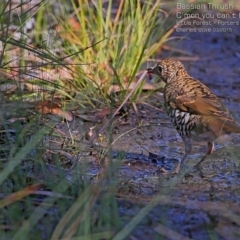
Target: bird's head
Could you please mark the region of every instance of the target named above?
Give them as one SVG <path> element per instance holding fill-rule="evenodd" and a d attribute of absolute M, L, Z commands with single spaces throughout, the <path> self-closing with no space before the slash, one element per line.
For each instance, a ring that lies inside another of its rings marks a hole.
<path fill-rule="evenodd" d="M 147 71 L 150 74 L 155 74 L 159 76 L 163 79 L 163 81 L 167 83 L 173 80 L 177 76 L 179 71 L 185 71 L 184 66 L 180 61 L 173 59 L 170 58 L 170 59 L 163 60 L 159 62 L 156 66 L 152 68 L 148 68 Z"/>

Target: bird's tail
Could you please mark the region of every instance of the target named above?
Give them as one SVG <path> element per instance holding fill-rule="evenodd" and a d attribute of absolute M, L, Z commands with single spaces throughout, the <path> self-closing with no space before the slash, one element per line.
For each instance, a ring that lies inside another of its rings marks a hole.
<path fill-rule="evenodd" d="M 240 127 L 234 120 L 227 118 L 214 118 L 212 124 L 209 124 L 209 125 L 211 129 L 215 134 L 218 137 L 224 134 L 233 133 L 240 133 Z"/>

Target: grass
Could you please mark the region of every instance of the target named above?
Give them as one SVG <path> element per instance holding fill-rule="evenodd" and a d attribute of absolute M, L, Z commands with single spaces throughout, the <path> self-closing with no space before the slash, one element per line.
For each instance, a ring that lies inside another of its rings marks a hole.
<path fill-rule="evenodd" d="M 111 143 L 108 147 L 108 152 L 101 156 L 99 161 L 105 160 L 98 175 L 88 171 L 88 163 L 84 156 L 89 150 L 89 144 L 85 145 L 84 141 L 75 139 L 69 126 L 70 137 L 61 134 L 57 126 L 60 120 L 51 115 L 48 121 L 34 107 L 40 101 L 59 99 L 66 108 L 73 106 L 79 108 L 106 106 L 122 106 L 128 102 L 135 103 L 141 101 L 142 83 L 131 89 L 131 95 L 127 90 L 131 83 L 138 81 L 145 62 L 157 51 L 168 38 L 174 28 L 166 30 L 162 27 L 166 17 L 159 7 L 161 1 L 120 1 L 119 5 L 114 5 L 114 1 L 108 1 L 108 5 L 102 0 L 91 1 L 78 1 L 78 7 L 73 0 L 70 6 L 68 1 L 57 2 L 60 14 L 55 14 L 48 1 L 43 1 L 27 10 L 24 2 L 14 8 L 10 1 L 0 3 L 0 21 L 2 50 L 0 58 L 1 73 L 0 84 L 6 88 L 1 95 L 0 124 L 0 154 L 1 158 L 0 187 L 1 196 L 0 205 L 0 234 L 3 239 L 70 239 L 75 236 L 79 239 L 112 239 L 116 234 L 116 239 L 124 239 L 144 216 L 141 212 L 128 228 L 122 228 L 125 223 L 119 216 L 116 196 L 118 181 L 114 174 L 119 165 L 112 162 Z M 23 28 L 32 15 L 37 16 L 33 37 Z M 111 130 L 112 118 L 104 126 L 109 129 L 108 143 L 112 142 Z M 50 21 L 54 24 L 54 31 L 45 35 Z M 66 12 L 67 7 L 73 10 L 73 18 L 69 18 Z M 117 85 L 121 91 L 117 92 L 111 89 L 113 85 Z M 61 152 L 67 153 L 69 157 L 62 159 Z M 34 37 L 34 44 L 27 42 Z M 146 212 L 153 208 L 154 204 L 148 207 Z M 12 18 L 13 11 L 18 13 Z"/>
<path fill-rule="evenodd" d="M 164 229 L 168 238 L 176 239 L 177 234 L 158 223 L 164 221 L 164 213 L 170 204 L 206 212 L 214 219 L 217 212 L 230 222 L 240 224 L 236 211 L 238 206 L 204 201 L 186 200 L 185 196 L 177 201 L 168 195 L 176 186 L 178 179 L 183 179 L 184 172 L 167 182 L 160 178 L 161 186 L 160 193 L 148 201 L 135 193 L 142 187 L 137 176 L 123 181 L 118 176 L 119 167 L 122 163 L 120 154 L 118 159 L 112 159 L 112 145 L 115 141 L 111 133 L 117 110 L 132 102 L 133 106 L 142 101 L 142 89 L 144 84 L 142 72 L 145 68 L 146 63 L 160 48 L 174 30 L 174 26 L 169 28 L 165 28 L 166 15 L 159 7 L 161 1 L 120 1 L 119 6 L 113 1 L 81 1 L 74 1 L 58 1 L 58 12 L 53 11 L 56 5 L 52 6 L 48 1 L 43 1 L 36 6 L 31 6 L 29 11 L 23 2 L 15 8 L 10 1 L 0 2 L 0 40 L 2 47 L 0 58 L 0 173 L 0 239 L 131 239 L 131 234 L 153 209 L 159 216 L 158 222 L 155 218 L 145 224 L 146 228 L 156 222 L 160 235 Z M 70 117 L 69 109 L 82 113 L 82 109 L 93 110 L 105 106 L 115 107 L 108 118 L 93 124 L 95 128 L 105 129 L 107 145 L 104 149 L 99 143 L 92 149 L 92 143 L 76 136 L 76 130 L 82 137 L 90 125 L 79 118 L 63 123 L 62 118 Z M 25 24 L 33 14 L 37 17 L 33 36 L 25 30 Z M 121 190 L 134 199 L 132 205 L 127 200 L 122 204 L 118 197 Z M 153 208 L 159 203 L 165 204 L 163 208 Z M 62 113 L 59 114 L 58 102 L 62 104 Z M 137 183 L 136 189 L 131 188 L 131 182 Z M 137 87 L 128 88 L 132 83 L 138 83 Z M 118 137 L 122 137 L 135 129 L 131 129 Z M 210 232 L 213 240 L 219 236 Z M 140 124 L 135 128 L 144 129 L 144 125 Z M 121 91 L 114 90 L 113 86 L 118 86 Z M 151 181 L 144 176 L 145 183 Z M 196 192 L 201 189 L 197 183 Z M 34 39 L 33 43 L 28 43 L 29 39 Z M 213 217 L 208 213 L 214 211 Z M 90 153 L 94 159 L 90 161 Z M 12 18 L 14 12 L 18 13 Z"/>
<path fill-rule="evenodd" d="M 24 72 L 25 63 L 28 59 L 27 55 L 34 56 L 27 65 L 29 70 L 34 71 L 44 71 L 52 75 L 54 74 L 54 79 L 41 78 L 37 79 L 28 71 L 22 76 L 31 84 L 46 88 L 53 91 L 61 96 L 72 97 L 68 94 L 73 90 L 78 96 L 78 102 L 87 102 L 93 105 L 99 103 L 110 104 L 109 95 L 114 94 L 111 86 L 116 84 L 122 91 L 118 95 L 119 103 L 126 97 L 126 91 L 123 91 L 129 87 L 132 82 L 136 80 L 136 76 L 142 64 L 147 61 L 155 51 L 159 49 L 168 36 L 168 32 L 163 32 L 162 23 L 165 20 L 159 8 L 160 1 L 157 1 L 153 4 L 147 1 L 141 5 L 139 0 L 135 2 L 127 1 L 120 1 L 119 6 L 114 7 L 111 0 L 107 6 L 101 0 L 97 1 L 79 1 L 79 7 L 72 2 L 73 13 L 71 17 L 67 18 L 64 12 L 67 5 L 64 1 L 58 5 L 62 15 L 55 15 L 51 12 L 47 18 L 43 18 L 43 11 L 48 12 L 52 10 L 47 1 L 42 1 L 37 8 L 33 8 L 35 13 L 37 14 L 34 32 L 34 44 L 42 48 L 29 46 L 25 37 L 27 34 L 22 26 L 29 18 L 26 19 L 26 12 L 22 13 L 17 19 L 9 20 L 12 25 L 21 23 L 12 34 L 7 26 L 2 27 L 3 35 L 0 40 L 4 43 L 4 59 L 1 66 L 4 71 L 18 74 L 20 69 Z M 43 27 L 47 25 L 47 20 L 52 22 L 51 26 L 56 24 L 56 31 L 52 34 L 51 38 L 43 34 L 43 38 L 41 42 L 40 34 L 46 32 Z M 5 59 L 10 59 L 9 49 L 14 47 L 20 48 L 20 52 L 15 59 L 7 61 Z M 20 30 L 20 39 L 16 41 L 14 35 Z M 5 18 L 9 18 L 10 11 L 1 13 Z M 132 101 L 136 101 L 139 94 L 133 94 Z M 113 7 L 117 11 L 114 17 L 112 13 Z M 60 69 L 64 70 L 59 74 Z M 135 90 L 139 93 L 139 88 Z"/>

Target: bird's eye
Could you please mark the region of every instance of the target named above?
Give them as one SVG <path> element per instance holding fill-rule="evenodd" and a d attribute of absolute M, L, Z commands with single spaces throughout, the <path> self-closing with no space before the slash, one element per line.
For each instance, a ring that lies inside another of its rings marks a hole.
<path fill-rule="evenodd" d="M 158 65 L 158 69 L 161 74 L 163 68 L 162 67 L 161 65 Z"/>

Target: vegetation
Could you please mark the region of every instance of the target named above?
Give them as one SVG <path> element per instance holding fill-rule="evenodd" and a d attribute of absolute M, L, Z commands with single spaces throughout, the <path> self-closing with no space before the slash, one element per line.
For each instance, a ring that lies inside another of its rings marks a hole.
<path fill-rule="evenodd" d="M 119 146 L 134 142 L 141 150 L 149 153 L 148 161 L 158 161 L 157 157 L 141 142 L 154 126 L 159 131 L 158 122 L 155 124 L 136 120 L 137 113 L 147 108 L 156 109 L 158 105 L 151 105 L 151 91 L 142 90 L 156 90 L 147 85 L 145 70 L 149 59 L 153 60 L 153 54 L 159 53 L 176 26 L 163 10 L 161 1 L 137 0 L 112 0 L 46 1 L 19 1 L 15 6 L 12 0 L 0 1 L 0 197 L 0 239 L 134 239 L 135 235 L 130 236 L 138 224 L 137 233 L 141 236 L 152 236 L 150 230 L 169 239 L 179 239 L 184 236 L 167 228 L 168 213 L 172 222 L 181 226 L 187 223 L 186 231 L 191 234 L 190 223 L 192 220 L 196 233 L 199 221 L 202 231 L 200 237 L 209 235 L 211 239 L 219 239 L 219 235 L 230 239 L 239 239 L 239 176 L 239 147 L 217 149 L 224 157 L 223 161 L 212 159 L 208 181 L 182 172 L 175 178 L 161 176 L 156 167 L 139 160 L 141 167 L 132 165 L 122 161 L 126 154 L 125 150 L 114 151 L 113 145 L 118 141 L 123 141 Z M 168 166 L 173 164 L 177 147 L 175 140 L 169 143 L 173 157 Z M 134 116 L 133 124 L 124 129 L 126 113 Z M 235 49 L 234 34 L 229 39 L 226 35 L 223 44 L 234 43 L 231 49 Z M 131 168 L 131 177 L 121 174 L 127 167 Z M 166 5 L 174 11 L 176 4 L 173 0 Z M 181 181 L 182 189 L 180 198 L 176 181 Z M 114 126 L 121 128 L 120 134 L 116 134 Z M 218 38 L 212 38 L 213 45 L 218 43 Z M 177 52 L 184 55 L 186 50 L 182 49 Z M 229 75 L 229 84 L 233 75 L 232 71 Z M 147 141 L 157 142 L 148 136 Z M 223 69 L 228 70 L 223 59 Z M 202 189 L 207 189 L 203 194 L 198 194 Z M 239 39 L 236 33 L 235 38 L 236 44 Z M 186 211 L 188 219 L 183 218 Z M 162 162 L 169 162 L 163 157 Z M 141 223 L 145 228 L 141 229 Z"/>
<path fill-rule="evenodd" d="M 0 67 L 1 104 L 0 115 L 0 153 L 1 159 L 0 188 L 1 196 L 0 205 L 1 227 L 0 234 L 2 239 L 69 239 L 74 236 L 83 236 L 77 239 L 110 239 L 124 226 L 118 212 L 117 201 L 115 197 L 118 180 L 113 177 L 117 166 L 111 163 L 111 144 L 100 158 L 109 158 L 108 164 L 104 164 L 97 180 L 95 174 L 87 171 L 88 165 L 83 154 L 90 152 L 88 144 L 74 138 L 71 128 L 67 137 L 55 129 L 60 119 L 50 115 L 47 122 L 44 114 L 52 113 L 71 121 L 72 117 L 68 110 L 91 107 L 118 106 L 123 102 L 138 102 L 143 83 L 131 86 L 139 78 L 142 66 L 161 46 L 173 30 L 165 31 L 162 26 L 167 16 L 160 8 L 160 1 L 121 1 L 117 4 L 113 1 L 86 1 L 65 1 L 60 1 L 52 6 L 49 1 L 42 1 L 33 7 L 27 2 L 14 6 L 10 0 L 0 3 L 1 34 L 0 39 L 1 46 Z M 35 20 L 34 31 L 29 31 L 26 26 L 33 21 L 32 16 Z M 63 151 L 68 160 L 61 160 Z M 64 107 L 56 107 L 56 101 Z M 106 126 L 112 125 L 110 120 Z M 132 90 L 130 95 L 128 89 Z"/>

